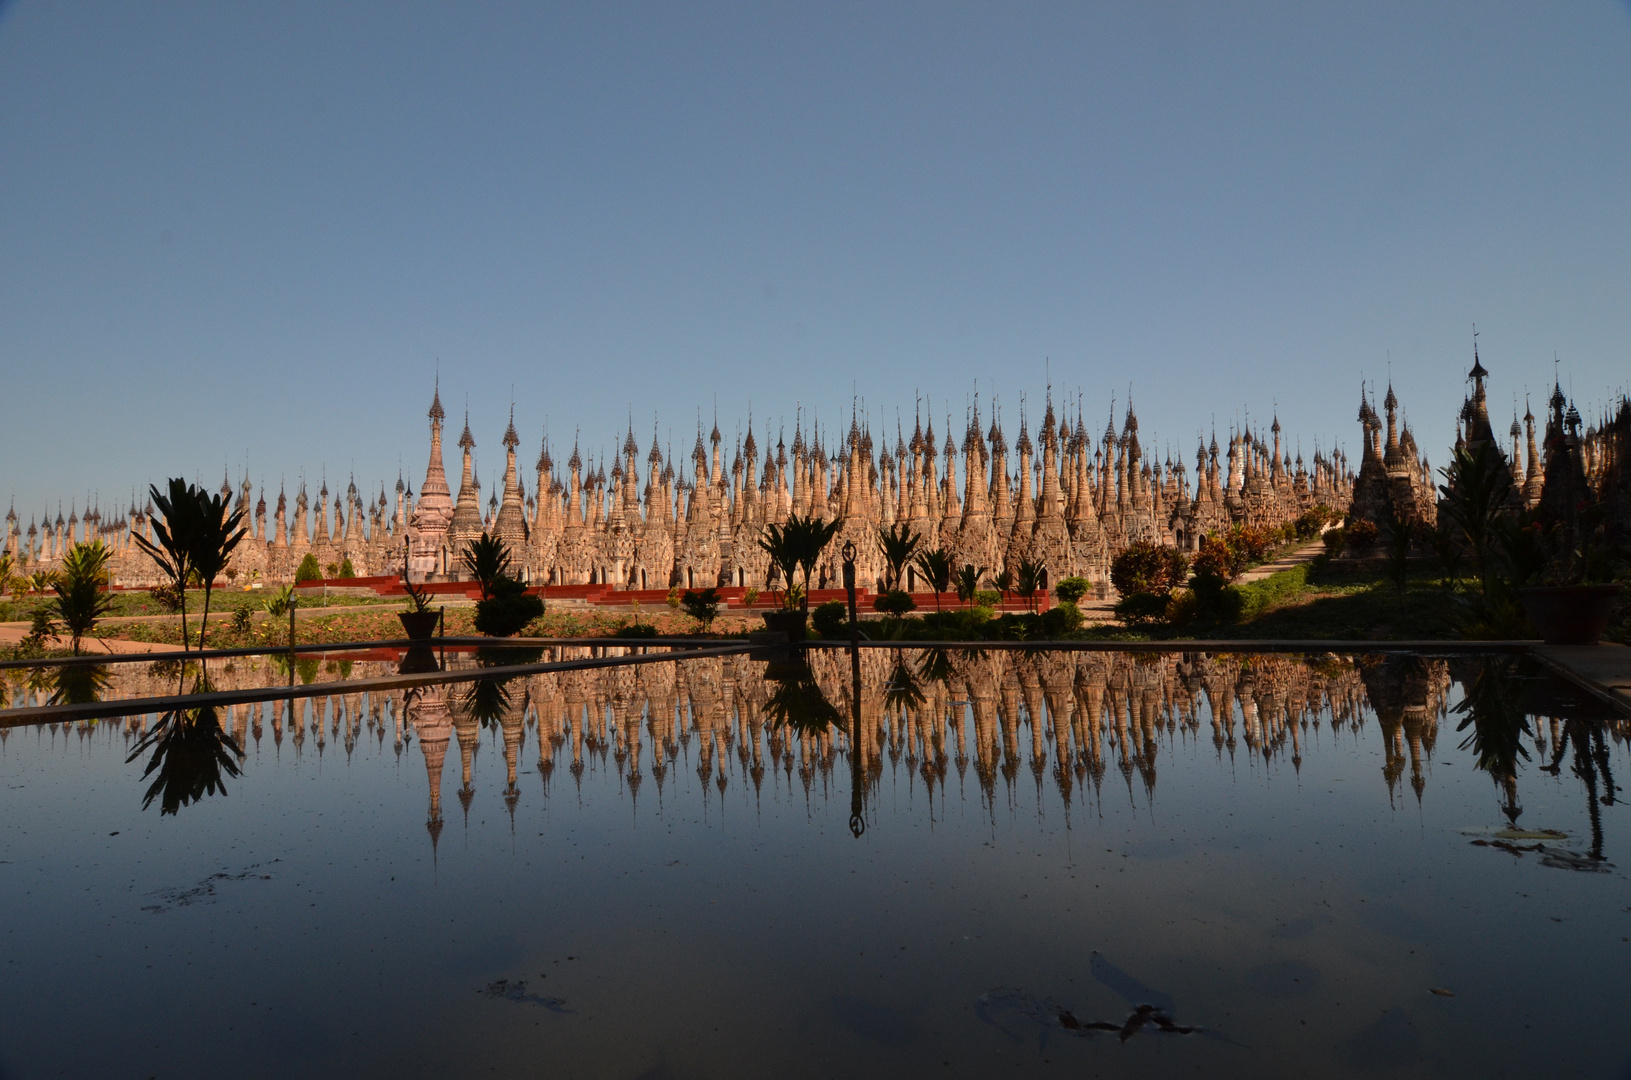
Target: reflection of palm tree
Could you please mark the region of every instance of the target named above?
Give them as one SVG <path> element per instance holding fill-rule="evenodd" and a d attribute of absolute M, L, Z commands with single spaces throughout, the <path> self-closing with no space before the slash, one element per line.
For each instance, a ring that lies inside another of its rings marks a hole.
<path fill-rule="evenodd" d="M 70 664 L 57 669 L 50 681 L 51 694 L 49 705 L 63 704 L 74 705 L 98 702 L 110 683 L 111 677 L 107 665 L 90 665 Z"/>
<path fill-rule="evenodd" d="M 813 672 L 807 665 L 796 673 L 776 679 L 777 687 L 765 704 L 765 711 L 775 728 L 788 728 L 803 735 L 821 735 L 831 726 L 843 724 L 843 717 L 827 698 L 816 680 Z"/>
<path fill-rule="evenodd" d="M 1562 736 L 1557 740 L 1553 760 L 1543 769 L 1556 775 L 1571 740 L 1575 751 L 1572 771 L 1586 786 L 1590 827 L 1592 834 L 1591 859 L 1603 860 L 1603 839 L 1600 805 L 1613 805 L 1615 785 L 1608 767 L 1609 762 L 1601 724 L 1594 724 L 1582 719 L 1567 719 L 1564 725 Z M 1600 770 L 1604 781 L 1605 795 L 1597 796 L 1597 781 Z"/>
<path fill-rule="evenodd" d="M 143 798 L 143 810 L 157 797 L 161 803 L 161 814 L 176 814 L 180 807 L 202 800 L 206 795 L 227 793 L 223 778 L 240 776 L 241 748 L 221 726 L 217 706 L 205 706 L 191 709 L 178 709 L 164 714 L 155 726 L 138 741 L 126 762 L 133 761 L 151 746 L 153 752 L 142 778 L 158 773 Z M 194 690 L 195 694 L 211 692 L 207 680 L 201 674 Z"/>
<path fill-rule="evenodd" d="M 1519 759 L 1528 760 L 1529 754 L 1522 744 L 1523 737 L 1532 734 L 1528 718 L 1519 704 L 1516 660 L 1508 657 L 1482 657 L 1467 661 L 1473 668 L 1460 676 L 1465 695 L 1452 711 L 1465 717 L 1457 726 L 1457 731 L 1469 731 L 1459 748 L 1473 750 L 1475 767 L 1489 774 L 1504 793 L 1503 813 L 1514 826 L 1522 810 L 1516 799 L 1516 773 Z"/>
<path fill-rule="evenodd" d="M 897 651 L 896 658 L 884 690 L 885 709 L 893 713 L 906 708 L 915 709 L 924 704 L 925 698 L 917 676 L 901 654 Z"/>

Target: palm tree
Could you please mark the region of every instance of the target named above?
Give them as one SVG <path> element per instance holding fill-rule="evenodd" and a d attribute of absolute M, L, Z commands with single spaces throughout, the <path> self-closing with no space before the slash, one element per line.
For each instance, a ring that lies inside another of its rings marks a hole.
<path fill-rule="evenodd" d="M 782 596 L 782 607 L 789 610 L 792 606 L 795 577 L 799 563 L 797 545 L 802 520 L 793 514 L 785 524 L 769 524 L 758 541 L 760 548 L 768 554 L 772 565 L 778 572 L 783 583 Z"/>
<path fill-rule="evenodd" d="M 1028 558 L 1022 558 L 1018 568 L 1016 592 L 1027 601 L 1029 607 L 1034 613 L 1036 605 L 1035 596 L 1042 587 L 1042 577 L 1045 569 L 1042 562 Z"/>
<path fill-rule="evenodd" d="M 807 609 L 811 575 L 824 550 L 843 527 L 843 518 L 835 518 L 831 523 L 812 516 L 806 518 L 803 530 L 803 541 L 801 545 L 798 561 L 803 573 L 804 595 L 801 603 Z"/>
<path fill-rule="evenodd" d="M 161 493 L 155 485 L 150 485 L 151 498 L 163 520 L 155 519 L 152 526 L 159 542 L 155 544 L 139 533 L 132 536 L 138 547 L 152 558 L 164 574 L 169 577 L 181 601 L 182 641 L 184 652 L 188 647 L 185 590 L 193 569 L 193 554 L 200 529 L 198 490 L 181 478 L 171 478 L 168 482 L 168 494 Z"/>
<path fill-rule="evenodd" d="M 783 605 L 789 610 L 793 605 L 794 575 L 799 568 L 803 569 L 803 592 L 798 598 L 799 609 L 807 611 L 810 577 L 824 550 L 843 527 L 843 518 L 828 522 L 811 514 L 802 518 L 795 514 L 780 525 L 770 524 L 758 544 L 766 552 L 786 583 Z"/>
<path fill-rule="evenodd" d="M 943 548 L 936 548 L 917 553 L 913 563 L 935 591 L 936 611 L 940 611 L 940 594 L 949 589 L 952 573 L 952 560 L 950 554 Z"/>
<path fill-rule="evenodd" d="M 1489 594 L 1496 569 L 1496 542 L 1511 492 L 1511 475 L 1500 458 L 1499 451 L 1481 442 L 1475 450 L 1464 447 L 1455 451 L 1450 465 L 1439 470 L 1445 481 L 1441 486 L 1440 521 L 1471 552 L 1484 594 Z"/>
<path fill-rule="evenodd" d="M 964 564 L 956 573 L 955 580 L 956 589 L 959 600 L 965 603 L 971 604 L 978 590 L 979 579 L 984 572 L 984 568 L 978 568 L 971 564 Z"/>
<path fill-rule="evenodd" d="M 472 542 L 463 553 L 462 560 L 466 569 L 480 586 L 483 600 L 491 598 L 494 586 L 498 579 L 507 576 L 512 556 L 504 542 L 495 536 L 483 534 Z"/>
<path fill-rule="evenodd" d="M 993 576 L 993 584 L 1005 600 L 1014 587 L 1014 576 L 1012 571 L 1006 568 Z"/>
<path fill-rule="evenodd" d="M 204 649 L 214 579 L 223 572 L 232 553 L 246 534 L 243 524 L 245 508 L 229 512 L 229 504 L 219 493 L 207 494 L 201 489 L 197 489 L 199 527 L 192 556 L 192 566 L 203 582 L 205 597 L 200 636 L 200 649 Z"/>
<path fill-rule="evenodd" d="M 879 531 L 878 537 L 880 550 L 889 568 L 884 590 L 889 591 L 900 588 L 901 576 L 922 542 L 922 536 L 912 530 L 909 524 L 901 522 Z"/>
<path fill-rule="evenodd" d="M 98 538 L 88 542 L 77 543 L 64 555 L 62 572 L 54 583 L 56 615 L 71 638 L 73 653 L 78 656 L 82 637 L 91 633 L 97 621 L 111 606 L 111 598 L 101 590 L 107 577 L 105 568 L 113 552 Z"/>

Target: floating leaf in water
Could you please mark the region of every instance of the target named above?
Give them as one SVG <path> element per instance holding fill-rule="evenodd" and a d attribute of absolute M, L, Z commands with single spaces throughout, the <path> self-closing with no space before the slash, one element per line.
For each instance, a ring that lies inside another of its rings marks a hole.
<path fill-rule="evenodd" d="M 554 1012 L 563 1014 L 573 1012 L 566 1005 L 565 1000 L 557 997 L 542 996 L 528 993 L 526 980 L 511 981 L 507 979 L 499 979 L 476 991 L 491 999 L 501 999 L 519 1003 L 540 1005 Z"/>

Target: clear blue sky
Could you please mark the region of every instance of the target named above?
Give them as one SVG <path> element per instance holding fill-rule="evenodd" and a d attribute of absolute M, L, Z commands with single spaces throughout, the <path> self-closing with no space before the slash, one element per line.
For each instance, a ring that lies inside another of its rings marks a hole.
<path fill-rule="evenodd" d="M 1625 4 L 952 5 L 52 4 L 0 6 L 0 354 L 4 485 L 22 515 L 99 490 L 105 507 L 170 474 L 278 479 L 394 484 L 400 459 L 416 488 L 425 463 L 427 404 L 437 361 L 454 434 L 467 398 L 482 474 L 496 474 L 511 391 L 529 465 L 546 419 L 560 461 L 580 426 L 586 453 L 615 445 L 631 411 L 644 456 L 655 414 L 678 454 L 690 449 L 699 408 L 732 438 L 752 402 L 759 434 L 803 405 L 847 426 L 852 387 L 889 426 L 922 389 L 959 430 L 970 393 L 1001 394 L 1011 438 L 1022 391 L 1039 417 L 1048 357 L 1057 398 L 1081 389 L 1095 431 L 1131 383 L 1143 435 L 1192 459 L 1197 431 L 1278 408 L 1290 434 L 1356 449 L 1359 376 L 1392 377 L 1425 449 L 1442 464 L 1477 322 L 1499 430 L 1514 394 L 1550 386 L 1553 351 L 1585 412 L 1627 381 L 1631 355 L 1631 12 Z"/>

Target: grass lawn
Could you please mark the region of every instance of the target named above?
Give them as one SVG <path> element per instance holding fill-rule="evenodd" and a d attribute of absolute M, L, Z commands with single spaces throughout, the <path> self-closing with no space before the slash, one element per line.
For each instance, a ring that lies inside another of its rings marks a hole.
<path fill-rule="evenodd" d="M 296 624 L 297 643 L 333 643 L 402 639 L 403 631 L 395 610 L 378 612 L 358 611 L 302 618 Z M 570 611 L 549 611 L 526 628 L 524 636 L 571 637 L 609 636 L 634 620 L 628 615 L 576 610 Z M 273 647 L 287 644 L 287 623 L 283 620 L 255 621 L 246 632 L 233 629 L 231 612 L 219 620 L 212 607 L 208 643 L 211 648 Z M 122 623 L 102 628 L 102 637 L 176 645 L 181 645 L 180 626 L 178 622 Z M 662 635 L 690 635 L 700 632 L 697 622 L 685 614 L 665 613 L 642 613 L 641 622 L 655 625 Z M 474 606 L 463 605 L 446 609 L 445 630 L 448 636 L 474 636 Z M 713 623 L 713 633 L 728 634 L 763 627 L 761 618 L 723 615 Z M 199 628 L 196 622 L 189 621 L 190 643 L 197 645 Z"/>
<path fill-rule="evenodd" d="M 211 620 L 213 625 L 215 613 L 225 612 L 228 618 L 241 607 L 260 612 L 273 590 L 246 591 L 217 588 L 211 595 Z M 172 614 L 143 590 L 112 593 L 113 602 L 107 618 Z M 400 606 L 405 602 L 401 597 L 353 596 L 303 597 L 298 602 L 302 609 L 343 606 Z M 50 592 L 0 600 L 0 622 L 28 621 L 36 607 L 54 602 L 54 594 Z M 204 591 L 188 589 L 186 596 L 188 616 L 203 613 Z"/>
<path fill-rule="evenodd" d="M 1449 639 L 1458 636 L 1453 619 L 1456 603 L 1437 572 L 1413 573 L 1403 592 L 1382 573 L 1335 572 L 1299 566 L 1243 588 L 1263 594 L 1261 610 L 1245 621 L 1208 630 L 1193 627 L 1190 636 L 1213 636 L 1221 638 L 1387 640 L 1412 639 Z"/>

